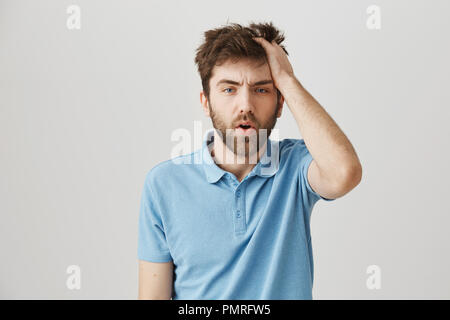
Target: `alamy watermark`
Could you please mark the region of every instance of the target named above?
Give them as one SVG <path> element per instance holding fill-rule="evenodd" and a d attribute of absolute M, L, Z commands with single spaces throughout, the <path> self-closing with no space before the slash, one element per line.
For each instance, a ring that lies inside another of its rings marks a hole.
<path fill-rule="evenodd" d="M 367 17 L 366 25 L 369 30 L 380 30 L 381 28 L 381 10 L 379 6 L 375 5 L 371 5 L 366 9 L 366 13 L 369 14 L 368 19 Z"/>
<path fill-rule="evenodd" d="M 71 15 L 67 17 L 66 24 L 67 29 L 72 30 L 77 30 L 81 29 L 81 10 L 79 6 L 77 5 L 71 5 L 67 7 L 66 12 L 66 13 Z"/>
<path fill-rule="evenodd" d="M 81 288 L 81 268 L 77 265 L 71 265 L 67 267 L 66 272 L 69 275 L 66 281 L 66 287 L 70 290 L 80 290 Z"/>
<path fill-rule="evenodd" d="M 371 275 L 366 279 L 366 285 L 369 290 L 380 289 L 381 289 L 381 268 L 377 265 L 371 265 L 367 267 L 366 272 L 366 273 Z"/>

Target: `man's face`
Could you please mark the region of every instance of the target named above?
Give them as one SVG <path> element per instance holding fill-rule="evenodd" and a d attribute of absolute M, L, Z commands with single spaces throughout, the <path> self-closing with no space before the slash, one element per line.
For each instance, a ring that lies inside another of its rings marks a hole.
<path fill-rule="evenodd" d="M 269 65 L 264 61 L 255 61 L 247 59 L 240 59 L 237 63 L 229 60 L 220 66 L 215 66 L 210 81 L 210 93 L 209 102 L 201 92 L 202 103 L 206 115 L 211 117 L 214 128 L 220 133 L 223 142 L 234 154 L 247 157 L 260 149 L 265 143 L 276 123 L 278 117 L 280 117 L 284 101 L 282 96 L 277 105 L 277 92 L 272 80 Z M 249 121 L 253 128 L 245 130 L 239 127 L 240 122 Z M 265 80 L 269 80 L 269 83 L 256 84 Z"/>

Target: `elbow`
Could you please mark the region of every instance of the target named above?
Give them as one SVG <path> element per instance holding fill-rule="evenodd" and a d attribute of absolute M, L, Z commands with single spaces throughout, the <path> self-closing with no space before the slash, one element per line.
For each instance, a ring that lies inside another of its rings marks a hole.
<path fill-rule="evenodd" d="M 342 178 L 334 180 L 338 182 L 335 185 L 336 194 L 342 196 L 346 194 L 356 187 L 360 183 L 362 179 L 362 167 L 360 163 L 349 166 L 342 170 L 340 177 Z"/>
<path fill-rule="evenodd" d="M 354 188 L 361 182 L 362 178 L 362 166 L 360 162 L 358 162 L 348 167 L 343 170 L 341 186 L 343 188 L 348 192 Z"/>
<path fill-rule="evenodd" d="M 328 182 L 328 193 L 324 197 L 331 199 L 339 198 L 345 195 L 353 189 L 359 184 L 362 179 L 362 167 L 359 162 L 355 164 L 347 166 L 338 173 L 337 173 L 332 176 L 326 176 L 322 175 Z"/>

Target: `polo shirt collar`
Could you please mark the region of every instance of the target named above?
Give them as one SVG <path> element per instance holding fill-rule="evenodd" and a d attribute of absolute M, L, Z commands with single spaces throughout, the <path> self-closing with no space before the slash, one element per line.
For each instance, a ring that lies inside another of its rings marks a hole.
<path fill-rule="evenodd" d="M 279 170 L 279 141 L 268 139 L 267 142 L 267 147 L 265 151 L 258 162 L 249 174 L 249 176 L 257 175 L 261 177 L 266 178 L 273 176 Z M 212 149 L 214 140 L 214 129 L 212 129 L 207 132 L 206 137 L 203 142 L 201 151 L 202 155 L 202 164 L 208 183 L 214 183 L 221 179 L 222 176 L 228 172 L 217 166 L 210 153 Z"/>

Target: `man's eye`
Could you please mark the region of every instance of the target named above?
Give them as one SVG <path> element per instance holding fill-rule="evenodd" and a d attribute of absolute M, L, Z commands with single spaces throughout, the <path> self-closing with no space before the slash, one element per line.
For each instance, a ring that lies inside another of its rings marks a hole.
<path fill-rule="evenodd" d="M 222 91 L 231 90 L 233 90 L 231 88 L 227 88 Z M 225 92 L 228 93 L 230 92 Z"/>
<path fill-rule="evenodd" d="M 262 88 L 258 88 L 257 90 L 265 90 L 263 91 L 267 92 L 267 90 Z"/>

